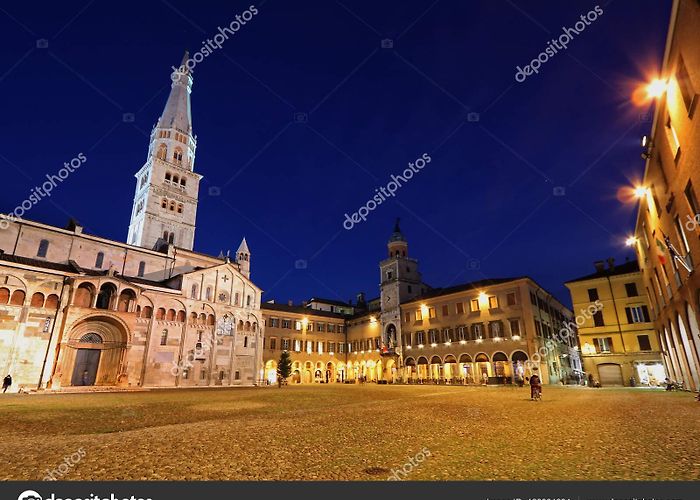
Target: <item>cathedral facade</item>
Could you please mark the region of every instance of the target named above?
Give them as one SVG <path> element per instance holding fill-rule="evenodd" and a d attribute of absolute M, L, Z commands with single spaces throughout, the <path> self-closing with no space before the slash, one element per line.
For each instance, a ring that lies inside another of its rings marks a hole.
<path fill-rule="evenodd" d="M 572 320 L 572 313 L 530 278 L 488 279 L 439 290 L 424 283 L 398 222 L 388 241 L 386 258 L 379 263 L 380 297 L 368 300 L 361 293 L 353 304 L 316 297 L 297 305 L 262 301 L 262 291 L 251 279 L 251 253 L 244 238 L 233 259 L 194 252 L 197 206 L 201 174 L 195 172 L 196 137 L 192 128 L 190 96 L 194 79 L 186 69 L 171 74 L 172 88 L 163 112 L 152 131 L 146 161 L 136 174 L 136 188 L 126 243 L 85 234 L 77 222 L 61 228 L 22 219 L 7 218 L 0 232 L 0 368 L 13 376 L 15 388 L 62 390 L 99 386 L 110 388 L 224 386 L 273 384 L 277 382 L 277 363 L 283 350 L 291 353 L 293 366 L 289 383 L 394 383 L 501 384 L 516 383 L 537 370 L 547 383 L 571 380 L 581 370 L 576 334 L 562 341 L 555 333 Z"/>

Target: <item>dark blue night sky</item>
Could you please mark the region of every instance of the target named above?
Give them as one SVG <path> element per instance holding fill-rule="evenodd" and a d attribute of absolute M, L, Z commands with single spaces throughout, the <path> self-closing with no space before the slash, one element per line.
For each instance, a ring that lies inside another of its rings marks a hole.
<path fill-rule="evenodd" d="M 301 301 L 313 295 L 346 300 L 363 290 L 371 297 L 378 295 L 379 269 L 396 216 L 401 218 L 412 256 L 420 260 L 425 281 L 433 286 L 445 286 L 490 277 L 530 275 L 566 303 L 571 303 L 563 281 L 591 272 L 593 260 L 633 255 L 621 244 L 633 225 L 636 207 L 619 202 L 616 190 L 643 174 L 639 137 L 651 129 L 643 109 L 630 104 L 631 89 L 660 67 L 671 2 L 662 0 L 566 1 L 303 1 L 268 0 L 254 3 L 260 13 L 194 69 L 193 124 L 199 139 L 195 170 L 202 174 L 195 249 L 207 253 L 234 252 L 245 235 L 252 252 L 253 278 L 269 299 Z M 91 233 L 125 242 L 135 186 L 134 174 L 145 162 L 149 133 L 168 97 L 170 67 L 179 63 L 185 48 L 195 51 L 252 3 L 167 1 L 5 3 L 0 9 L 1 33 L 0 91 L 2 106 L 0 166 L 4 175 L 0 208 L 5 214 L 26 198 L 34 185 L 82 151 L 88 162 L 24 217 L 62 227 L 73 216 Z M 426 152 L 433 161 L 351 231 L 343 229 L 344 214 L 356 211 L 396 174 Z M 555 37 L 599 4 L 604 13 L 523 83 L 514 82 L 515 68 L 529 63 Z M 381 39 L 393 39 L 393 48 L 381 48 Z M 221 196 L 209 196 L 209 188 L 219 186 Z M 46 38 L 49 48 L 37 48 L 37 40 Z M 123 121 L 124 113 L 134 113 L 134 123 Z M 554 196 L 557 186 L 565 187 L 565 196 Z"/>

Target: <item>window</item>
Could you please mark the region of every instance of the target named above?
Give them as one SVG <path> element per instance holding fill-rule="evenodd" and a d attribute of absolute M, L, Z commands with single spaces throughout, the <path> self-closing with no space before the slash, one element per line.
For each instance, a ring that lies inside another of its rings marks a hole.
<path fill-rule="evenodd" d="M 449 306 L 447 305 L 443 305 L 442 308 L 442 315 L 445 316 L 449 316 Z"/>
<path fill-rule="evenodd" d="M 612 338 L 607 337 L 605 338 L 599 338 L 593 339 L 594 345 L 597 353 L 609 353 L 613 352 L 613 345 Z"/>
<path fill-rule="evenodd" d="M 337 325 L 337 333 L 345 333 L 345 325 Z"/>
<path fill-rule="evenodd" d="M 514 292 L 512 292 L 507 294 L 507 305 L 510 306 L 516 305 L 517 301 L 516 293 Z"/>
<path fill-rule="evenodd" d="M 693 189 L 692 182 L 689 181 L 684 191 L 685 196 L 691 211 L 691 219 L 695 217 L 696 215 L 700 214 L 700 206 L 698 202 L 697 198 Z"/>
<path fill-rule="evenodd" d="M 286 338 L 283 338 L 281 344 L 282 349 L 285 350 L 289 350 L 290 344 L 290 339 Z"/>
<path fill-rule="evenodd" d="M 415 312 L 415 317 L 416 321 L 422 321 L 422 313 L 420 309 L 417 309 Z"/>
<path fill-rule="evenodd" d="M 46 257 L 48 251 L 49 245 L 49 241 L 45 239 L 44 239 L 40 241 L 37 252 L 37 256 L 40 257 Z"/>
<path fill-rule="evenodd" d="M 459 314 L 463 314 L 464 312 L 464 306 L 462 302 L 460 302 L 456 304 L 456 313 Z"/>
<path fill-rule="evenodd" d="M 313 322 L 309 321 L 307 324 L 307 332 L 310 332 L 314 330 L 314 326 Z"/>
<path fill-rule="evenodd" d="M 279 318 L 270 318 L 269 321 L 270 322 L 269 326 L 272 327 L 279 328 L 280 325 Z"/>
<path fill-rule="evenodd" d="M 436 312 L 435 308 L 431 307 L 430 309 L 429 307 L 429 318 L 432 319 L 436 318 Z"/>
<path fill-rule="evenodd" d="M 178 148 L 174 151 L 173 155 L 173 159 L 176 164 L 180 165 L 182 162 L 182 150 L 179 148 Z"/>
<path fill-rule="evenodd" d="M 236 380 L 240 380 L 240 371 L 236 370 L 238 371 L 235 371 L 235 374 L 234 379 Z"/>
<path fill-rule="evenodd" d="M 406 312 L 405 315 L 405 321 L 406 323 L 410 323 L 411 319 L 411 315 L 410 312 Z"/>
<path fill-rule="evenodd" d="M 327 331 L 330 333 L 335 333 L 336 329 L 336 325 L 332 324 L 328 324 L 327 327 Z"/>
<path fill-rule="evenodd" d="M 479 306 L 479 302 L 478 299 L 472 299 L 470 302 L 470 308 L 471 312 L 475 312 L 480 310 Z"/>
<path fill-rule="evenodd" d="M 646 305 L 642 305 L 640 306 L 634 306 L 626 307 L 625 310 L 627 318 L 628 323 L 634 323 L 649 322 L 650 320 L 648 309 Z"/>
<path fill-rule="evenodd" d="M 250 306 L 251 305 L 252 297 L 251 295 L 247 295 L 246 300 L 246 306 Z"/>
<path fill-rule="evenodd" d="M 316 326 L 316 330 L 319 332 L 325 332 L 325 326 L 327 326 L 323 323 L 318 323 L 317 321 Z"/>
<path fill-rule="evenodd" d="M 425 332 L 423 331 L 420 331 L 416 332 L 416 343 L 419 345 L 423 345 L 425 342 Z"/>
<path fill-rule="evenodd" d="M 276 348 L 277 343 L 277 339 L 273 337 L 269 339 L 269 347 L 271 350 L 275 350 Z"/>
<path fill-rule="evenodd" d="M 386 276 L 387 276 L 387 280 L 392 280 L 393 276 L 393 275 L 392 271 L 387 271 Z"/>
<path fill-rule="evenodd" d="M 587 290 L 589 299 L 589 301 L 593 302 L 599 299 L 599 297 L 598 292 L 596 288 L 592 288 Z"/>
<path fill-rule="evenodd" d="M 248 347 L 248 338 L 246 335 L 244 338 L 244 343 L 243 347 Z"/>
<path fill-rule="evenodd" d="M 333 353 L 335 352 L 335 347 L 336 349 L 335 342 L 328 342 L 328 352 L 332 354 Z"/>
<path fill-rule="evenodd" d="M 210 301 L 212 300 L 212 287 L 210 286 L 208 286 L 205 291 L 205 300 Z"/>
<path fill-rule="evenodd" d="M 300 321 L 295 321 L 294 328 L 295 330 L 300 331 L 302 330 L 302 322 Z"/>
<path fill-rule="evenodd" d="M 635 283 L 626 283 L 625 286 L 627 297 L 634 297 L 638 296 L 638 293 L 637 288 Z"/>
<path fill-rule="evenodd" d="M 299 339 L 295 340 L 294 341 L 294 351 L 297 352 L 301 352 L 301 340 L 297 340 Z"/>
<path fill-rule="evenodd" d="M 428 331 L 429 335 L 429 339 L 431 344 L 437 343 L 439 341 L 438 337 L 438 333 L 437 330 L 433 329 L 432 329 Z"/>
<path fill-rule="evenodd" d="M 139 263 L 137 275 L 139 277 L 143 277 L 145 273 L 145 263 L 146 262 L 142 261 Z"/>
<path fill-rule="evenodd" d="M 166 209 L 168 205 L 168 200 L 165 198 L 163 198 L 161 202 L 161 207 L 164 209 Z M 167 240 L 167 236 L 166 236 L 163 238 Z M 166 233 L 165 233 L 166 235 L 168 234 Z"/>
<path fill-rule="evenodd" d="M 596 327 L 603 326 L 604 326 L 604 322 L 603 318 L 602 311 L 596 311 L 593 315 L 594 323 Z"/>
<path fill-rule="evenodd" d="M 317 350 L 318 354 L 323 354 L 324 350 L 324 343 L 321 341 L 320 340 L 317 344 Z"/>
<path fill-rule="evenodd" d="M 637 337 L 639 345 L 639 350 L 642 351 L 650 351 L 652 350 L 650 340 L 648 335 L 638 335 Z"/>
<path fill-rule="evenodd" d="M 674 160 L 677 162 L 680 155 L 680 143 L 676 132 L 672 124 L 671 120 L 670 115 L 667 115 L 665 129 L 667 138 L 671 152 L 674 157 Z"/>
<path fill-rule="evenodd" d="M 472 330 L 472 336 L 471 340 L 478 340 L 483 338 L 482 327 L 483 326 L 479 323 L 477 324 L 473 324 L 471 328 Z"/>
<path fill-rule="evenodd" d="M 679 55 L 675 76 L 679 87 L 682 98 L 689 116 L 692 116 L 694 104 L 696 99 L 696 95 L 693 89 L 691 81 L 686 67 L 683 58 Z"/>
<path fill-rule="evenodd" d="M 338 343 L 338 352 L 340 353 L 344 353 L 345 351 L 345 343 L 344 343 L 340 342 L 342 343 Z"/>
<path fill-rule="evenodd" d="M 466 330 L 464 326 L 459 326 L 457 329 L 458 340 L 461 341 L 463 341 L 467 340 Z"/>
<path fill-rule="evenodd" d="M 291 320 L 289 319 L 282 319 L 281 324 L 281 326 L 282 328 L 291 329 Z"/>
<path fill-rule="evenodd" d="M 520 336 L 520 324 L 518 319 L 510 319 L 509 322 L 512 337 L 519 336 Z"/>
<path fill-rule="evenodd" d="M 195 299 L 197 298 L 198 287 L 197 284 L 193 284 L 191 288 L 191 291 L 190 298 Z"/>
<path fill-rule="evenodd" d="M 166 329 L 162 331 L 160 341 L 160 345 L 162 346 L 167 346 L 168 330 Z"/>
<path fill-rule="evenodd" d="M 491 309 L 495 309 L 499 307 L 498 300 L 497 296 L 490 296 L 489 299 L 489 308 Z"/>

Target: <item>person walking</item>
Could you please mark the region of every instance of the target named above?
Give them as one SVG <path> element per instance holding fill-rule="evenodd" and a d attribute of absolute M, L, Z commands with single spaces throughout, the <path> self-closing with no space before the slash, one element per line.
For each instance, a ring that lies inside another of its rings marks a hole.
<path fill-rule="evenodd" d="M 542 390 L 541 381 L 538 375 L 535 373 L 530 377 L 531 395 L 531 400 L 535 400 L 536 398 L 540 398 Z"/>
<path fill-rule="evenodd" d="M 9 374 L 4 378 L 3 383 L 3 393 L 4 393 L 9 389 L 12 384 L 12 378 L 10 374 Z"/>

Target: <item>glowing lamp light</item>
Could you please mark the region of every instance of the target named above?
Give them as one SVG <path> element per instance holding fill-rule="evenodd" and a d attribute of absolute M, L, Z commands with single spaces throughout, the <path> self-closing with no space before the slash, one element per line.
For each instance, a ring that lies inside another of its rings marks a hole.
<path fill-rule="evenodd" d="M 370 324 L 375 325 L 377 322 L 377 320 L 375 316 L 370 316 Z"/>
<path fill-rule="evenodd" d="M 420 309 L 423 316 L 428 316 L 429 312 L 429 309 L 427 305 L 425 304 L 421 304 Z"/>
<path fill-rule="evenodd" d="M 666 91 L 668 87 L 668 82 L 665 80 L 659 79 L 655 79 L 646 86 L 647 95 L 652 98 L 657 98 L 662 96 Z"/>
<path fill-rule="evenodd" d="M 464 345 L 462 344 L 466 344 L 466 341 L 465 340 L 461 340 L 460 343 L 460 344 Z"/>
<path fill-rule="evenodd" d="M 649 190 L 649 189 L 643 186 L 638 186 L 634 188 L 634 193 L 635 197 L 640 198 L 642 198 L 648 194 Z"/>
<path fill-rule="evenodd" d="M 423 344 L 419 344 L 418 347 L 419 348 L 421 349 L 425 346 Z"/>
<path fill-rule="evenodd" d="M 450 346 L 451 344 L 451 342 L 449 341 L 447 342 L 445 342 L 446 347 L 447 346 Z"/>
<path fill-rule="evenodd" d="M 433 348 L 437 346 L 437 344 L 435 343 L 431 343 L 431 347 L 433 347 Z"/>
<path fill-rule="evenodd" d="M 478 295 L 478 301 L 480 309 L 488 307 L 489 303 L 488 297 L 485 292 L 481 291 Z"/>
<path fill-rule="evenodd" d="M 413 347 L 411 345 L 407 345 L 406 348 L 408 350 L 409 350 Z"/>
<path fill-rule="evenodd" d="M 637 238 L 634 236 L 630 236 L 626 239 L 625 244 L 626 246 L 631 247 L 635 246 L 638 242 L 638 238 Z"/>

